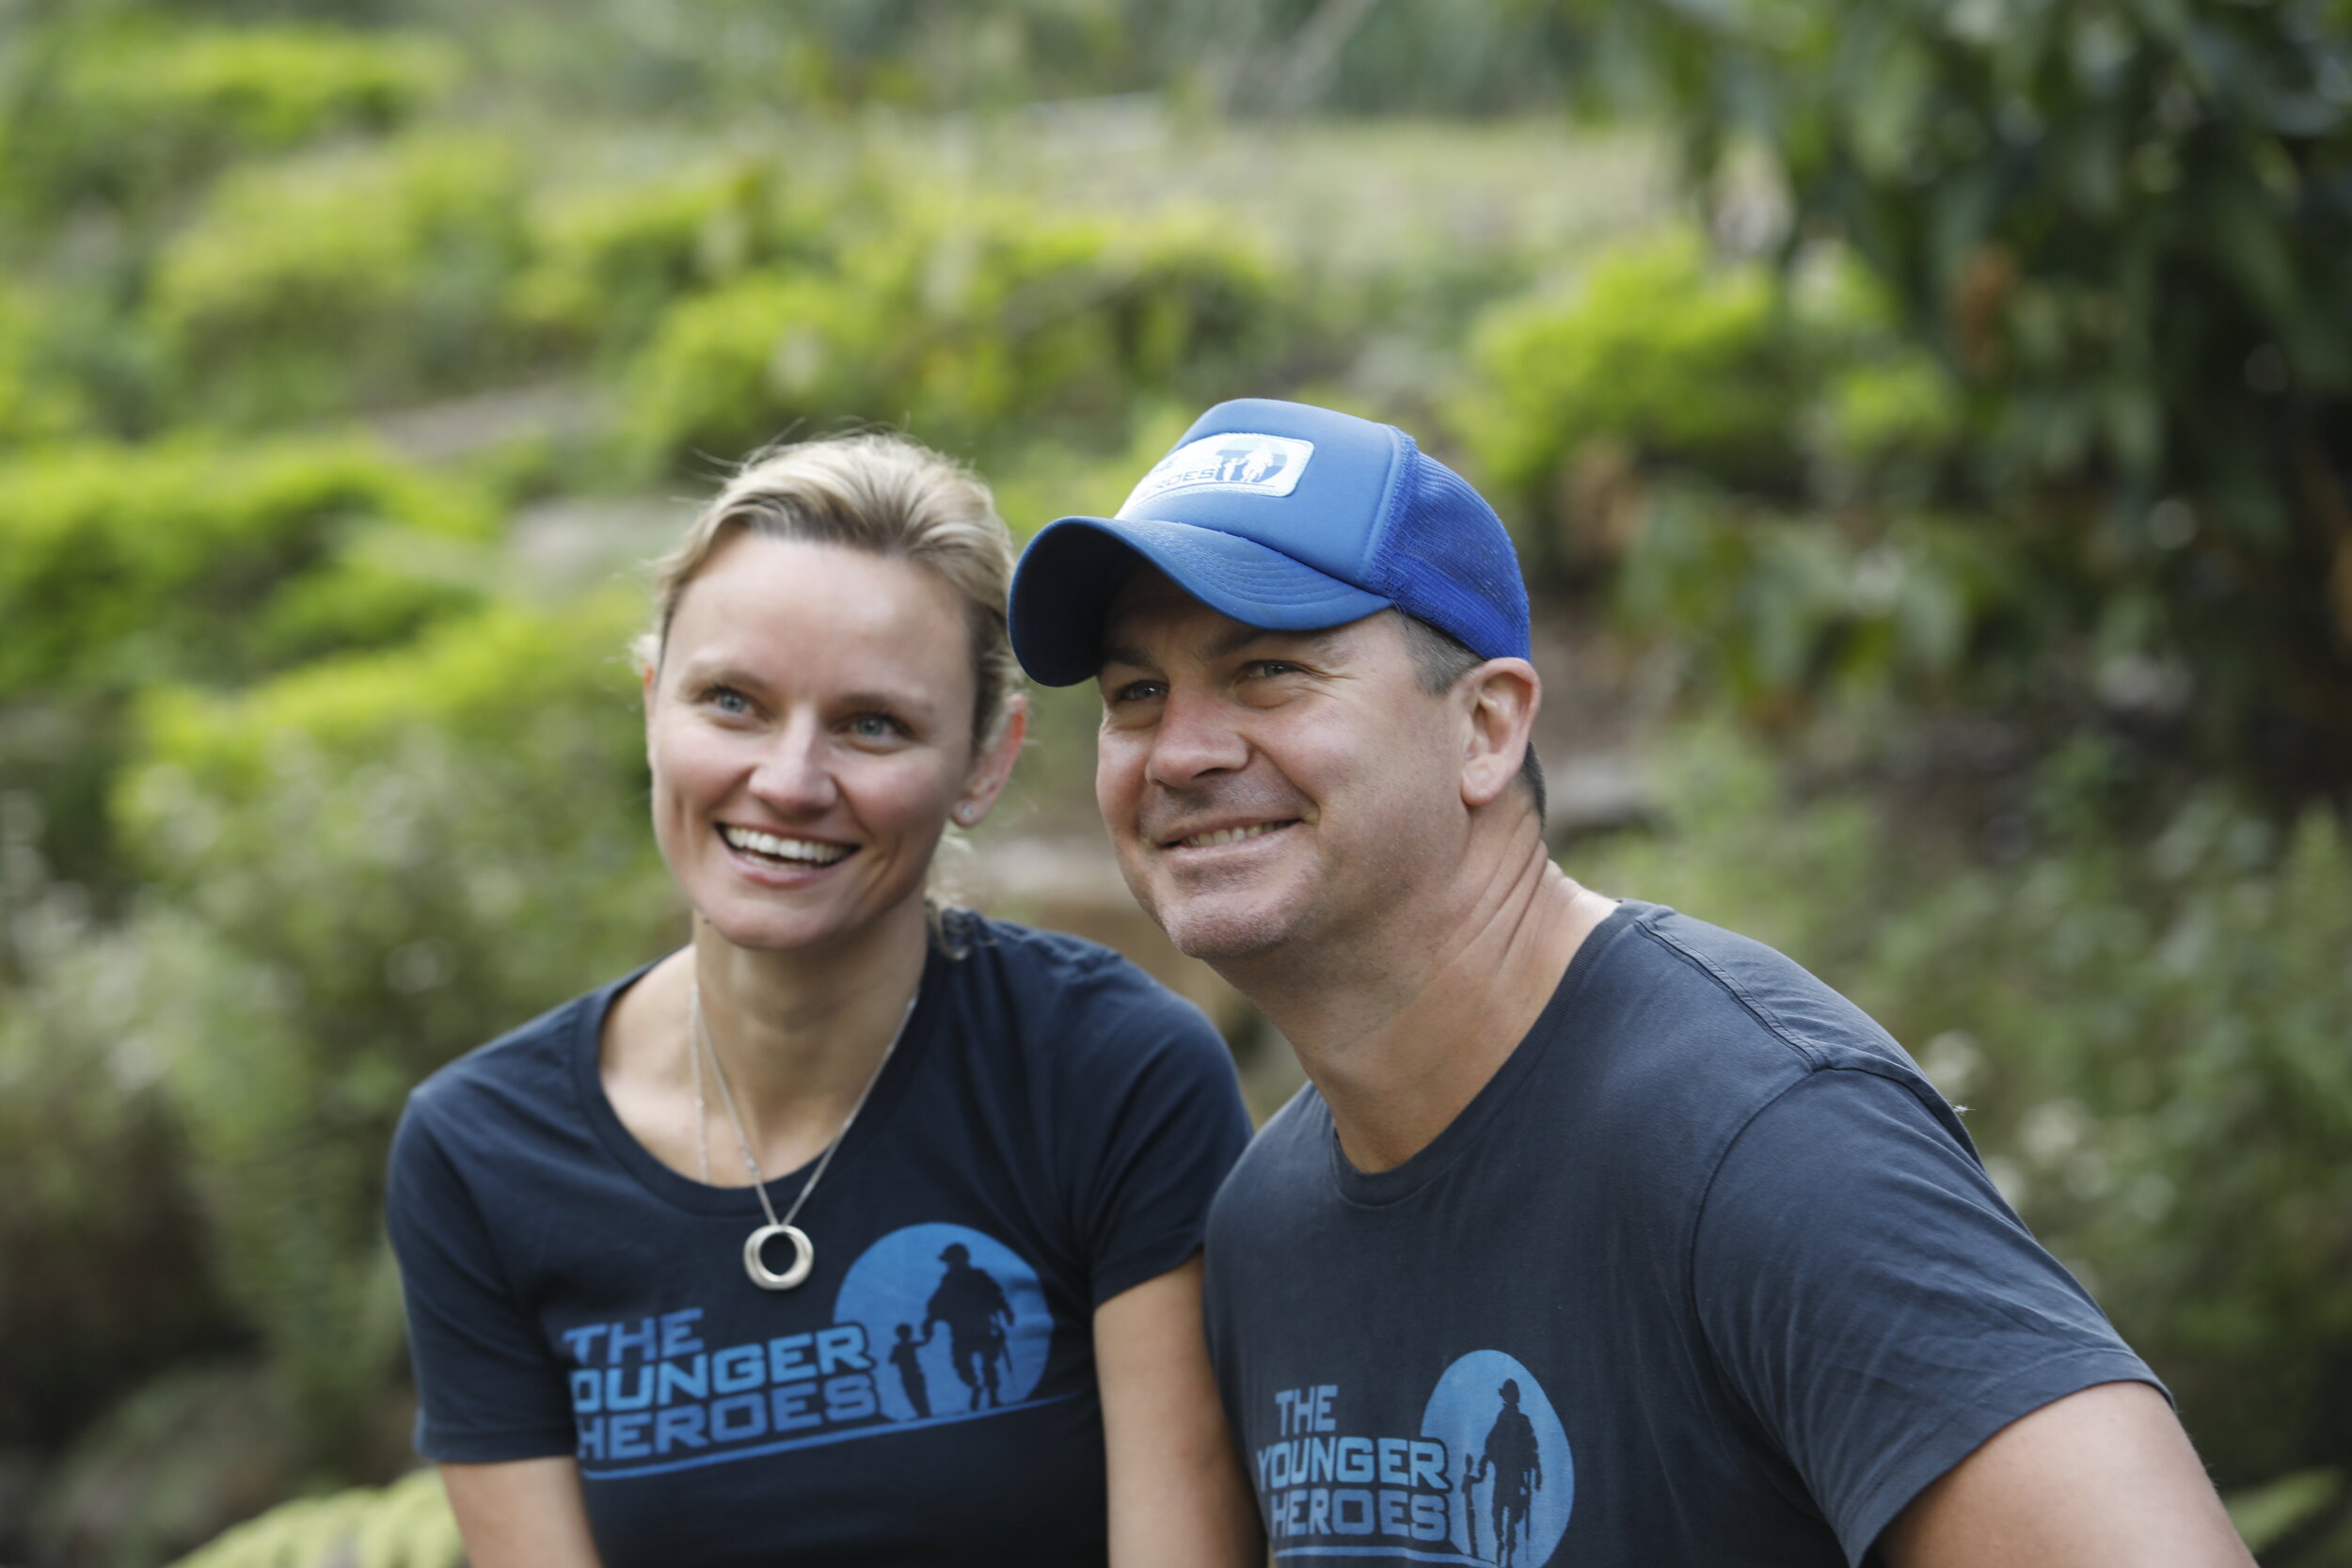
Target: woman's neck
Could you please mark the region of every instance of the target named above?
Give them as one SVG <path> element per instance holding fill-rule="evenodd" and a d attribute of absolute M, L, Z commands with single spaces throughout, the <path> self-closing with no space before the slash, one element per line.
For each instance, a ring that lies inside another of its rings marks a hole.
<path fill-rule="evenodd" d="M 688 1014 L 679 1017 L 681 1044 L 691 1038 L 691 1009 L 697 995 L 704 1027 L 766 1173 L 776 1174 L 803 1163 L 837 1134 L 898 1034 L 921 981 L 929 946 L 927 911 L 919 897 L 864 928 L 852 942 L 782 954 L 737 947 L 697 917 L 689 955 Z"/>

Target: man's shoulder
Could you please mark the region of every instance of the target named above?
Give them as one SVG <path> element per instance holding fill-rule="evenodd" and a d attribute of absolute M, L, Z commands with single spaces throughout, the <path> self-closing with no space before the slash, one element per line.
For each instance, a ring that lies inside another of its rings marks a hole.
<path fill-rule="evenodd" d="M 1802 1072 L 1837 1067 L 1876 1067 L 1915 1071 L 1899 1043 L 1863 1009 L 1790 957 L 1766 943 L 1662 906 L 1627 900 L 1622 907 L 1626 919 L 1592 1000 L 1599 1007 L 1620 1009 L 1654 1040 L 1695 1034 L 1711 1050 L 1785 1059 L 1782 1064 Z"/>
<path fill-rule="evenodd" d="M 1330 1115 L 1314 1085 L 1306 1083 L 1259 1130 L 1221 1185 L 1212 1204 L 1207 1227 L 1208 1245 L 1235 1244 L 1279 1225 L 1300 1201 L 1328 1185 L 1315 1183 L 1314 1172 L 1329 1170 L 1331 1129 Z"/>

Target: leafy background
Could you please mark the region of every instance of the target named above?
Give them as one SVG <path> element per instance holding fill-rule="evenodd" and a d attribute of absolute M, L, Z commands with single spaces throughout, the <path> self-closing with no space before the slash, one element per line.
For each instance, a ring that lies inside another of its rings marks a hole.
<path fill-rule="evenodd" d="M 1116 500 L 1203 404 L 1231 394 L 1296 395 L 1402 421 L 1499 501 L 1537 589 L 1554 848 L 1574 874 L 1771 940 L 1870 1007 L 1961 1101 L 2000 1184 L 2155 1365 L 2266 1564 L 2352 1564 L 2352 0 L 819 0 L 787 8 L 743 0 L 8 0 L 0 5 L 0 1561 L 44 1565 L 451 1563 L 458 1548 L 430 1477 L 410 1476 L 398 1299 L 375 1220 L 383 1147 L 407 1087 L 438 1063 L 679 937 L 679 914 L 649 844 L 624 644 L 644 611 L 634 576 L 733 459 L 774 435 L 890 422 L 980 464 L 1017 531 Z M 989 907 L 1112 940 L 1213 1008 L 1263 1109 L 1295 1078 L 1286 1048 L 1242 1002 L 1154 940 L 1106 871 L 1089 798 L 1089 697 L 1046 692 L 1016 791 L 957 871 Z"/>

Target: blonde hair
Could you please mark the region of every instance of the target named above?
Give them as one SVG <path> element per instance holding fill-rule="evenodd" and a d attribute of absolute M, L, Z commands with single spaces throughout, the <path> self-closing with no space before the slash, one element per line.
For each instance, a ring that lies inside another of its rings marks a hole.
<path fill-rule="evenodd" d="M 963 466 L 906 437 L 892 433 L 867 433 L 770 447 L 752 454 L 697 517 L 675 546 L 654 564 L 655 626 L 633 645 L 643 666 L 658 669 L 673 619 L 686 590 L 722 546 L 740 531 L 780 539 L 836 545 L 920 565 L 939 576 L 963 600 L 976 688 L 972 745 L 981 747 L 1010 707 L 1022 683 L 1007 633 L 1006 606 L 1013 560 L 1010 537 L 987 486 Z"/>

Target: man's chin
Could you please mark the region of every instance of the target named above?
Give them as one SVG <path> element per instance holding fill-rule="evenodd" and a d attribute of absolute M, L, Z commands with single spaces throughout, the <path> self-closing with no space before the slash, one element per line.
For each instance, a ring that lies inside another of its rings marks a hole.
<path fill-rule="evenodd" d="M 1261 960 L 1290 943 L 1295 934 L 1295 922 L 1287 910 L 1263 907 L 1237 907 L 1232 900 L 1177 900 L 1173 906 L 1150 910 L 1174 945 L 1187 956 L 1219 968 Z"/>

